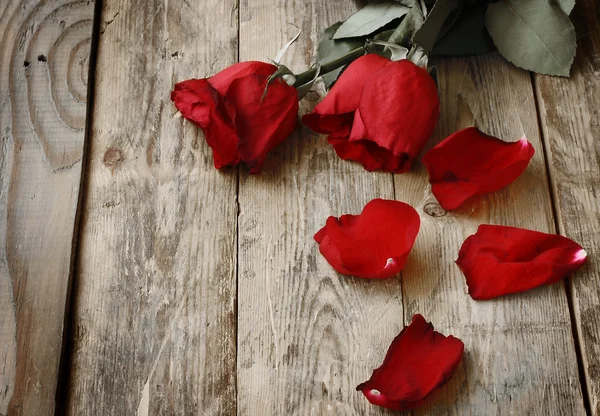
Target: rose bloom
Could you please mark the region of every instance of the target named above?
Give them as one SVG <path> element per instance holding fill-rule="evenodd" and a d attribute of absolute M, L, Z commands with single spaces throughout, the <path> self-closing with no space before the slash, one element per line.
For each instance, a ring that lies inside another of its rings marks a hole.
<path fill-rule="evenodd" d="M 192 79 L 176 84 L 170 98 L 184 117 L 202 128 L 207 142 L 213 151 L 214 166 L 218 169 L 227 166 L 232 166 L 242 162 L 249 167 L 251 173 L 259 173 L 267 154 L 293 132 L 297 123 L 298 103 L 297 89 L 278 79 L 272 82 L 264 96 L 267 80 L 277 69 L 273 64 L 252 61 L 235 64 L 207 79 Z"/>
<path fill-rule="evenodd" d="M 427 71 L 407 60 L 391 61 L 376 54 L 367 54 L 354 61 L 342 74 L 323 101 L 316 106 L 313 112 L 303 117 L 303 123 L 317 133 L 328 134 L 328 140 L 340 158 L 360 162 L 367 171 L 379 170 L 400 173 L 408 171 L 414 158 L 420 153 L 434 129 L 439 116 L 439 102 L 437 89 L 435 83 Z"/>

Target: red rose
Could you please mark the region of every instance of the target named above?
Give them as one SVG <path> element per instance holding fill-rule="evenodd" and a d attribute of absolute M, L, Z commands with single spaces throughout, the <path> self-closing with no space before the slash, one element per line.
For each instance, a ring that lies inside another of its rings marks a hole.
<path fill-rule="evenodd" d="M 185 118 L 199 125 L 203 130 L 208 144 L 213 150 L 214 165 L 218 169 L 230 165 L 237 165 L 241 160 L 249 167 L 251 173 L 259 173 L 268 152 L 290 135 L 297 124 L 298 98 L 296 89 L 279 80 L 274 81 L 269 85 L 267 93 L 261 101 L 267 82 L 267 78 L 276 71 L 276 67 L 270 64 L 252 61 L 235 64 L 207 79 L 193 79 L 177 83 L 171 94 L 172 101 Z"/>
<path fill-rule="evenodd" d="M 535 152 L 533 147 L 524 136 L 519 142 L 509 143 L 483 133 L 473 126 L 459 131 L 449 136 L 429 151 L 424 157 L 424 163 L 429 173 L 433 193 L 442 207 L 447 210 L 456 209 L 472 196 L 486 194 L 500 189 L 510 184 L 524 171 Z"/>
<path fill-rule="evenodd" d="M 434 129 L 439 115 L 439 100 L 435 83 L 427 71 L 407 60 L 393 62 L 376 54 L 368 54 L 357 59 L 347 68 L 322 102 L 316 106 L 313 112 L 303 117 L 303 123 L 316 132 L 329 135 L 328 140 L 340 158 L 360 162 L 367 171 L 380 170 L 399 173 L 408 171 L 412 161 L 421 151 Z"/>
<path fill-rule="evenodd" d="M 314 238 L 320 244 L 319 248 L 321 253 L 335 270 L 343 274 L 367 278 L 388 278 L 400 272 L 404 267 L 420 228 L 420 218 L 417 212 L 409 205 L 398 201 L 378 199 L 374 199 L 367 204 L 360 215 L 343 215 L 339 219 L 333 216 L 328 218 L 325 226 L 315 234 Z"/>
<path fill-rule="evenodd" d="M 359 385 L 356 389 L 362 392 L 372 404 L 396 410 L 406 410 L 411 409 L 421 404 L 426 397 L 449 380 L 459 365 L 464 351 L 464 345 L 462 341 L 452 336 L 445 336 L 435 331 L 431 323 L 426 322 L 422 315 L 416 314 L 409 326 L 405 327 L 392 343 L 381 366 L 375 370 L 369 380 Z"/>
<path fill-rule="evenodd" d="M 585 250 L 578 244 L 563 236 L 512 227 L 492 225 L 480 225 L 476 233 L 467 238 L 461 248 L 456 262 L 465 276 L 471 297 L 478 300 L 489 299 L 508 294 L 525 291 L 546 284 L 552 284 L 567 277 L 583 265 L 587 256 Z"/>

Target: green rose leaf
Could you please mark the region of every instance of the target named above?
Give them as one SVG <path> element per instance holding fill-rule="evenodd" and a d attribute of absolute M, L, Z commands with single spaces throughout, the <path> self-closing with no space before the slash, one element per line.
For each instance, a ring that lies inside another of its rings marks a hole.
<path fill-rule="evenodd" d="M 372 38 L 375 40 L 388 41 L 388 40 L 393 33 L 394 33 L 395 29 L 388 29 L 390 30 L 386 30 L 379 33 Z"/>
<path fill-rule="evenodd" d="M 462 6 L 462 2 L 458 0 L 438 0 L 432 10 L 431 10 L 422 26 L 418 29 L 412 40 L 417 43 L 428 52 L 432 51 L 437 39 L 450 29 L 458 15 Z"/>
<path fill-rule="evenodd" d="M 555 1 L 562 10 L 568 15 L 570 14 L 575 5 L 575 0 L 552 0 L 550 1 Z"/>
<path fill-rule="evenodd" d="M 576 47 L 575 30 L 567 14 L 555 3 L 551 3 L 546 0 L 500 0 L 495 3 L 490 3 L 486 13 L 486 26 L 499 52 L 508 60 L 519 67 L 542 74 L 568 76 L 574 58 Z"/>
<path fill-rule="evenodd" d="M 409 48 L 412 46 L 411 40 L 416 31 L 422 26 L 424 19 L 424 13 L 421 7 L 419 0 L 403 0 L 406 5 L 410 7 L 410 11 L 408 13 L 391 35 L 387 41 L 393 43 Z"/>
<path fill-rule="evenodd" d="M 485 26 L 485 12 L 487 8 L 487 4 L 480 4 L 473 6 L 468 6 L 463 8 L 458 18 L 447 34 L 440 39 L 433 48 L 432 54 L 446 56 L 465 56 L 476 55 L 486 53 L 495 49 L 494 44 Z"/>
<path fill-rule="evenodd" d="M 317 62 L 321 65 L 335 60 L 347 54 L 347 53 L 364 44 L 364 39 L 346 39 L 336 40 L 332 39 L 333 34 L 335 33 L 342 24 L 342 22 L 338 22 L 325 30 L 318 46 L 317 53 Z M 342 67 L 323 75 L 323 81 L 328 89 L 337 79 L 344 67 Z"/>
<path fill-rule="evenodd" d="M 436 0 L 424 0 L 424 2 L 423 2 L 427 10 L 431 10 L 435 4 Z"/>
<path fill-rule="evenodd" d="M 366 36 L 371 34 L 395 20 L 404 16 L 411 10 L 406 6 L 398 2 L 392 1 L 387 2 L 375 3 L 369 4 L 354 14 L 339 26 L 333 37 L 335 40 L 340 39 Z"/>

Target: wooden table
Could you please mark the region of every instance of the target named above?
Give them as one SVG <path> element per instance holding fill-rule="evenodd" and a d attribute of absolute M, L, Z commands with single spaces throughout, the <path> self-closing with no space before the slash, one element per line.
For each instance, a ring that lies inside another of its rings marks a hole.
<path fill-rule="evenodd" d="M 268 158 L 262 175 L 250 176 L 245 168 L 215 171 L 210 150 L 198 129 L 177 115 L 168 95 L 176 81 L 213 74 L 236 61 L 271 58 L 300 26 L 304 32 L 284 60 L 296 72 L 311 66 L 320 32 L 358 7 L 350 0 L 103 0 L 103 5 L 85 0 L 0 0 L 0 414 L 18 415 L 210 415 L 346 415 L 385 414 L 354 390 L 380 363 L 391 340 L 414 313 L 421 313 L 442 332 L 459 336 L 466 344 L 464 359 L 453 379 L 414 414 L 600 415 L 600 7 L 596 0 L 579 0 L 572 16 L 578 35 L 578 52 L 571 79 L 537 76 L 515 68 L 495 54 L 475 58 L 437 60 L 442 116 L 430 146 L 458 129 L 472 125 L 511 141 L 526 135 L 538 151 L 525 174 L 505 190 L 474 200 L 455 213 L 442 210 L 431 194 L 425 170 L 419 162 L 408 174 L 367 173 L 359 165 L 340 160 L 325 140 L 302 127 Z M 492 301 L 476 302 L 467 295 L 464 279 L 454 262 L 461 242 L 483 222 L 561 233 L 581 243 L 589 254 L 589 263 L 569 281 Z M 395 198 L 412 204 L 422 216 L 422 229 L 403 275 L 380 283 L 338 276 L 320 255 L 312 237 L 330 215 L 356 213 L 374 197 Z M 312 108 L 320 96 L 314 91 L 301 104 L 302 114 Z"/>

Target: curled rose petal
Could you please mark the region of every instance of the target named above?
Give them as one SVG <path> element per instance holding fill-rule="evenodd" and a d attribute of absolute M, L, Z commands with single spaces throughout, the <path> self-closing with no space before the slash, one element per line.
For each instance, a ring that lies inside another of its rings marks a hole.
<path fill-rule="evenodd" d="M 229 87 L 225 97 L 236 109 L 236 128 L 239 136 L 238 151 L 241 159 L 250 169 L 250 173 L 258 173 L 261 168 L 268 153 L 291 134 L 297 124 L 298 100 L 296 89 L 278 80 L 271 83 L 264 98 L 260 102 L 266 83 L 266 78 L 261 75 L 252 74 L 233 81 Z"/>
<path fill-rule="evenodd" d="M 525 291 L 546 284 L 552 284 L 567 277 L 583 265 L 587 256 L 585 250 L 578 244 L 563 236 L 512 227 L 492 225 L 481 225 L 475 234 L 468 237 L 463 244 L 456 262 L 465 276 L 471 298 L 479 300 L 489 299 L 508 294 Z"/>
<path fill-rule="evenodd" d="M 333 217 L 328 218 L 325 226 L 315 234 L 314 238 L 320 244 L 319 248 L 321 253 L 334 269 L 343 274 L 367 278 L 387 278 L 399 273 L 403 268 L 414 243 L 420 227 L 420 219 L 418 213 L 409 205 L 399 201 L 376 199 L 367 204 L 360 215 L 344 215 L 339 218 Z"/>
<path fill-rule="evenodd" d="M 518 142 L 508 143 L 492 136 L 486 135 L 473 126 L 459 131 L 449 136 L 427 153 L 424 157 L 424 163 L 428 170 L 433 193 L 443 208 L 447 210 L 456 209 L 472 196 L 486 194 L 500 189 L 510 184 L 525 170 L 535 151 L 532 145 L 524 137 Z"/>
<path fill-rule="evenodd" d="M 379 170 L 400 173 L 408 171 L 412 161 L 421 151 L 436 125 L 439 114 L 439 100 L 435 83 L 427 71 L 406 60 L 394 62 L 375 54 L 368 54 L 359 58 L 347 67 L 323 101 L 316 106 L 313 112 L 303 117 L 303 122 L 315 132 L 329 135 L 328 140 L 340 158 L 360 162 L 367 171 Z"/>
<path fill-rule="evenodd" d="M 378 369 L 374 370 L 370 379 L 356 387 L 357 391 L 361 391 L 372 404 L 396 410 L 408 410 L 420 405 L 426 397 L 449 380 L 459 365 L 464 351 L 464 345 L 462 341 L 452 336 L 445 336 L 435 331 L 431 323 L 426 322 L 422 315 L 417 314 L 413 317 L 412 321 L 393 341 L 389 348 L 383 363 Z"/>
<path fill-rule="evenodd" d="M 235 165 L 242 161 L 249 167 L 251 173 L 259 173 L 268 153 L 291 134 L 297 122 L 298 98 L 296 89 L 279 80 L 274 81 L 269 87 L 266 95 L 262 97 L 269 76 L 276 70 L 276 66 L 260 62 L 251 61 L 234 64 L 208 79 L 193 79 L 177 83 L 171 94 L 171 99 L 184 117 L 200 126 L 204 131 L 207 144 L 212 148 L 215 167 L 219 169 L 225 166 Z"/>

